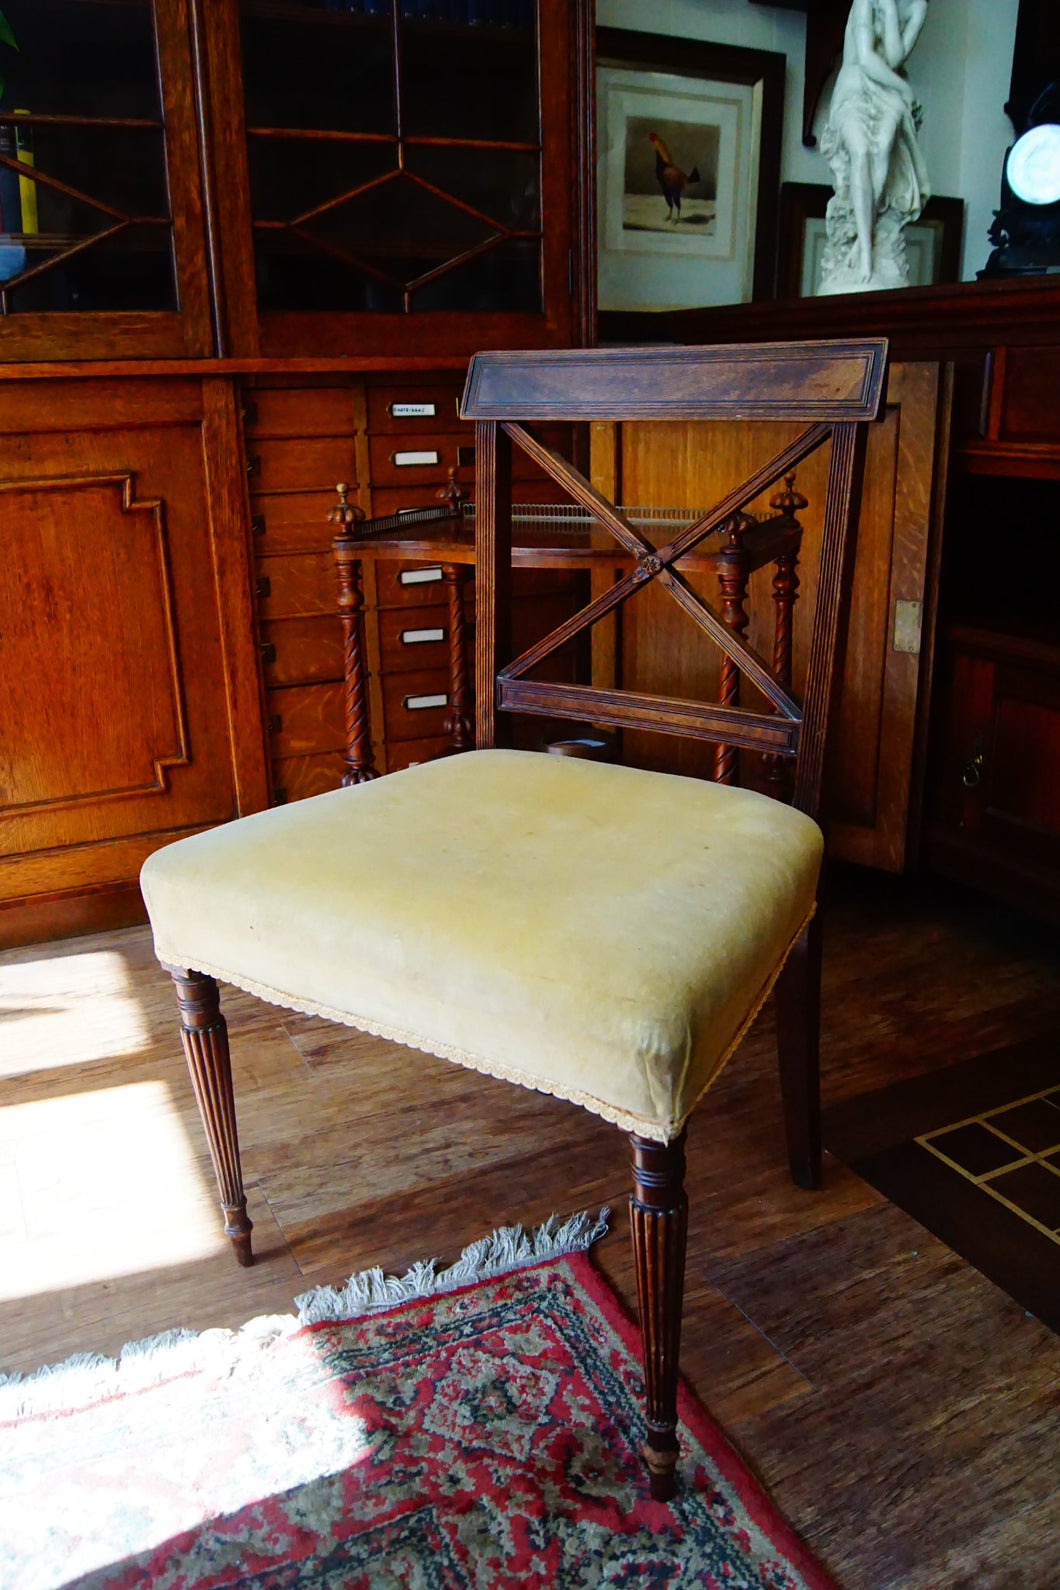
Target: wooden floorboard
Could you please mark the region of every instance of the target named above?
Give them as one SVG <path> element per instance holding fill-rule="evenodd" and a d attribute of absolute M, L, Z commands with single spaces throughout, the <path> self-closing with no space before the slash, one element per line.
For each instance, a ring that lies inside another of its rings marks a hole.
<path fill-rule="evenodd" d="M 373 1264 L 398 1272 L 425 1254 L 452 1260 L 464 1244 L 499 1224 L 610 1204 L 613 1231 L 597 1248 L 598 1263 L 628 1308 L 634 1297 L 626 1215 L 626 1150 L 621 1134 L 583 1112 L 415 1053 L 225 991 L 257 1264 L 248 1272 L 235 1267 L 220 1231 L 212 1174 L 179 1050 L 171 985 L 155 964 L 147 930 L 132 929 L 0 954 L 0 1369 L 28 1371 L 80 1351 L 116 1352 L 122 1344 L 173 1327 L 237 1326 L 256 1314 L 289 1310 L 295 1294 Z M 689 1151 L 691 1221 L 683 1365 L 691 1382 L 790 1520 L 847 1590 L 1049 1590 L 1060 1584 L 1060 1340 L 866 1182 L 829 1158 L 823 1190 L 810 1195 L 790 1185 L 784 1164 L 769 1008 L 692 1121 Z M 1060 1015 L 1060 954 L 1055 933 L 948 887 L 841 872 L 833 881 L 825 953 L 824 1095 L 833 1107 L 1022 1040 L 1056 1040 Z"/>

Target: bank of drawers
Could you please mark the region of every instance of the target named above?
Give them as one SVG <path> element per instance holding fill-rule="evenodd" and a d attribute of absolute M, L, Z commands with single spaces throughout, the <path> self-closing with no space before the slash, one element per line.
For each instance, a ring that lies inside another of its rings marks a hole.
<path fill-rule="evenodd" d="M 265 705 L 275 798 L 288 801 L 338 786 L 344 768 L 345 724 L 342 647 L 328 512 L 335 502 L 335 482 L 349 482 L 351 499 L 373 517 L 436 503 L 451 471 L 470 497 L 474 487 L 474 428 L 457 417 L 462 375 L 445 373 L 427 377 L 302 379 L 301 384 L 246 385 L 244 431 L 254 546 Z M 364 561 L 366 657 L 376 766 L 386 772 L 429 758 L 448 748 L 449 681 L 448 595 L 439 564 Z M 554 623 L 570 609 L 569 582 L 554 575 L 522 574 L 528 613 L 555 613 Z M 517 451 L 515 494 L 520 501 L 550 501 L 558 496 L 550 481 Z M 469 643 L 474 609 L 470 581 L 465 585 Z M 565 438 L 559 430 L 550 439 L 562 448 Z"/>
<path fill-rule="evenodd" d="M 366 595 L 372 596 L 367 625 L 378 681 L 373 702 L 376 720 L 381 720 L 382 744 L 377 751 L 377 764 L 390 772 L 444 753 L 450 743 L 446 728 L 450 699 L 448 599 L 440 564 L 410 564 L 385 561 L 364 565 Z M 369 383 L 366 389 L 367 453 L 372 515 L 379 517 L 410 508 L 438 505 L 440 491 L 450 482 L 450 471 L 469 498 L 474 490 L 474 426 L 459 419 L 458 404 L 463 382 L 424 378 Z"/>

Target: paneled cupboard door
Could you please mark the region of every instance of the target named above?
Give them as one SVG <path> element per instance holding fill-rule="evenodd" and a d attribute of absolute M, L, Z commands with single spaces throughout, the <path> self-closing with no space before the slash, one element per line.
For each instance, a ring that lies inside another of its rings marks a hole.
<path fill-rule="evenodd" d="M 264 807 L 268 799 L 248 550 L 240 483 L 226 463 L 236 443 L 238 412 L 230 384 L 220 377 L 157 380 L 119 377 L 0 383 L 0 505 L 6 572 L 0 598 L 0 942 L 20 942 L 12 927 L 20 909 L 53 901 L 50 931 L 64 933 L 64 904 L 87 891 L 134 889 L 140 864 L 152 850 L 180 835 Z"/>
<path fill-rule="evenodd" d="M 201 356 L 212 351 L 189 0 L 4 0 L 3 9 L 15 46 L 0 44 L 0 360 Z"/>
<path fill-rule="evenodd" d="M 575 207 L 589 174 L 572 151 L 572 118 L 581 102 L 579 48 L 585 49 L 584 5 L 566 0 L 240 0 L 201 9 L 209 44 L 212 153 L 224 274 L 226 352 L 278 356 L 328 352 L 464 354 L 492 344 L 556 345 L 578 340 Z"/>

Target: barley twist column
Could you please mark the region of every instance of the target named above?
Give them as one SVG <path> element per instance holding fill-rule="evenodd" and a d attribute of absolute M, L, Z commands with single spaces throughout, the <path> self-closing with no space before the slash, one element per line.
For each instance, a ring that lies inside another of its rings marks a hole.
<path fill-rule="evenodd" d="M 677 1434 L 677 1385 L 683 1300 L 687 1225 L 687 1200 L 684 1190 L 684 1131 L 675 1141 L 665 1145 L 631 1133 L 630 1142 L 634 1187 L 630 1201 L 630 1220 L 639 1305 L 646 1390 L 647 1439 L 642 1452 L 649 1472 L 652 1498 L 662 1501 L 670 1500 L 676 1491 Z"/>
<path fill-rule="evenodd" d="M 348 485 L 341 483 L 336 487 L 339 503 L 329 511 L 328 520 L 340 527 L 332 543 L 338 581 L 337 607 L 343 634 L 343 661 L 345 690 L 346 768 L 340 783 L 345 787 L 369 781 L 379 776 L 374 764 L 371 739 L 363 633 L 363 600 L 356 538 L 351 526 L 365 517 L 362 509 L 347 502 Z"/>
<path fill-rule="evenodd" d="M 802 529 L 795 515 L 809 504 L 807 499 L 795 489 L 795 473 L 785 475 L 785 489 L 772 497 L 769 502 L 791 529 L 791 540 L 775 560 L 772 593 L 775 609 L 773 672 L 778 681 L 787 688 L 791 686 L 792 666 L 793 611 L 800 583 L 797 571 Z M 765 757 L 769 785 L 776 798 L 787 799 L 790 794 L 790 760 L 777 754 Z"/>
<path fill-rule="evenodd" d="M 737 511 L 726 525 L 727 542 L 719 551 L 719 583 L 722 597 L 721 616 L 728 627 L 742 637 L 748 628 L 748 617 L 745 606 L 750 568 L 750 560 L 743 546 L 742 535 L 755 523 L 748 515 Z M 732 658 L 722 654 L 719 677 L 719 705 L 738 708 L 740 701 L 740 670 Z M 731 785 L 737 781 L 738 755 L 736 746 L 718 744 L 715 753 L 714 782 Z"/>
<path fill-rule="evenodd" d="M 443 564 L 442 572 L 448 598 L 448 623 L 450 702 L 446 722 L 446 732 L 450 735 L 452 752 L 457 753 L 472 749 L 474 742 L 470 711 L 471 690 L 467 656 L 466 627 L 464 612 L 464 591 L 469 572 L 465 564 Z"/>
<path fill-rule="evenodd" d="M 248 1217 L 242 1180 L 227 1028 L 221 1012 L 217 984 L 212 977 L 182 967 L 166 966 L 174 981 L 181 1019 L 182 1042 L 197 1103 L 207 1139 L 225 1217 L 225 1234 L 230 1238 L 239 1264 L 246 1267 L 253 1263 L 251 1240 L 252 1223 Z"/>

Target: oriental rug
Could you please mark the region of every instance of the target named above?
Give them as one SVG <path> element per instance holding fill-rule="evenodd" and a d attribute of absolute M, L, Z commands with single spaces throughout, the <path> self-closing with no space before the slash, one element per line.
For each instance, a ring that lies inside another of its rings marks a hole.
<path fill-rule="evenodd" d="M 0 1584 L 26 1590 L 351 1590 L 503 1590 L 580 1590 L 603 1586 L 636 1590 L 834 1590 L 688 1390 L 681 1388 L 682 1491 L 674 1504 L 652 1503 L 639 1458 L 642 1384 L 636 1333 L 583 1251 L 541 1258 L 559 1247 L 585 1247 L 601 1227 L 581 1216 L 581 1241 L 559 1241 L 553 1222 L 530 1237 L 511 1227 L 466 1251 L 459 1265 L 439 1276 L 430 1262 L 398 1281 L 375 1272 L 298 1300 L 302 1316 L 258 1318 L 238 1332 L 175 1333 L 124 1350 L 119 1360 L 76 1359 L 39 1375 L 0 1383 Z M 499 1244 L 520 1267 L 460 1286 L 461 1276 L 497 1270 Z"/>

